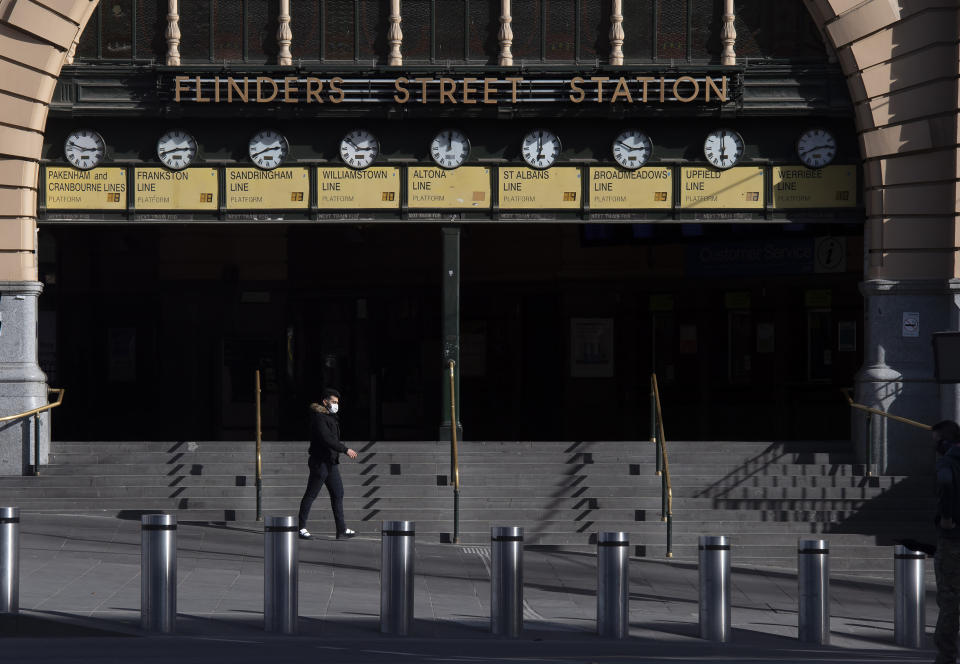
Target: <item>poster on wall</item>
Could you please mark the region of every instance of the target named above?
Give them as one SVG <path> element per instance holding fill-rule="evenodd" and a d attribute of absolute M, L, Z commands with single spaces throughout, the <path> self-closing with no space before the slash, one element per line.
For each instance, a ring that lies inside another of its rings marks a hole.
<path fill-rule="evenodd" d="M 573 318 L 571 322 L 571 377 L 609 378 L 614 376 L 614 327 L 612 318 Z"/>

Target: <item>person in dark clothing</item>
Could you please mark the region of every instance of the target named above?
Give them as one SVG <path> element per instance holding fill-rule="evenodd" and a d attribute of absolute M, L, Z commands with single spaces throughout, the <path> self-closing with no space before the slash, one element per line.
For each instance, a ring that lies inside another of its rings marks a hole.
<path fill-rule="evenodd" d="M 336 389 L 327 389 L 322 392 L 320 404 L 314 403 L 310 405 L 310 443 L 308 464 L 310 471 L 307 487 L 299 508 L 299 538 L 311 540 L 312 536 L 306 527 L 307 521 L 311 507 L 323 486 L 327 486 L 335 521 L 337 539 L 346 539 L 354 536 L 356 532 L 346 527 L 343 512 L 343 485 L 339 470 L 339 454 L 344 453 L 352 459 L 358 458 L 357 452 L 346 447 L 340 440 L 340 428 L 338 415 L 340 395 Z"/>
<path fill-rule="evenodd" d="M 936 664 L 955 664 L 958 652 L 957 639 L 960 628 L 960 529 L 957 525 L 960 520 L 960 424 L 947 420 L 932 426 L 932 435 L 939 454 L 936 467 L 937 493 L 937 508 L 936 521 L 938 540 L 934 559 L 939 613 L 934 635 L 934 641 L 937 651 Z"/>

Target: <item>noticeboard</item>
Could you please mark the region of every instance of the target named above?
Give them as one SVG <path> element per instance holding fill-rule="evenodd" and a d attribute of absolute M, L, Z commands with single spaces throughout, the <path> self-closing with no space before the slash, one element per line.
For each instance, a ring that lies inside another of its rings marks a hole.
<path fill-rule="evenodd" d="M 487 209 L 491 206 L 490 178 L 490 169 L 486 167 L 466 166 L 449 170 L 434 166 L 410 166 L 408 170 L 408 204 L 410 208 Z"/>
<path fill-rule="evenodd" d="M 219 178 L 217 168 L 189 168 L 178 171 L 173 171 L 163 168 L 136 168 L 134 172 L 135 196 L 134 205 L 137 210 L 172 210 L 183 211 L 206 210 L 216 211 L 218 205 Z"/>
<path fill-rule="evenodd" d="M 126 168 L 106 167 L 82 170 L 71 167 L 46 167 L 45 172 L 45 201 L 47 209 L 56 210 L 111 210 L 124 211 L 127 205 Z"/>
<path fill-rule="evenodd" d="M 673 181 L 671 167 L 645 167 L 633 170 L 611 167 L 592 167 L 589 169 L 590 205 L 591 209 L 668 209 L 672 206 Z"/>
<path fill-rule="evenodd" d="M 229 168 L 225 169 L 226 185 L 226 207 L 231 210 L 242 209 L 270 210 L 303 209 L 308 208 L 310 186 L 308 169 L 304 167 L 286 167 L 267 171 L 254 168 Z"/>
<path fill-rule="evenodd" d="M 763 209 L 764 170 L 762 166 L 747 166 L 721 170 L 705 167 L 685 167 L 681 169 L 681 192 L 680 207 L 691 209 Z"/>
<path fill-rule="evenodd" d="M 501 167 L 498 174 L 499 200 L 501 209 L 551 210 L 564 209 L 579 209 L 581 205 L 581 194 L 582 188 L 581 169 L 577 167 L 558 167 L 542 170 L 525 167 Z"/>
<path fill-rule="evenodd" d="M 798 166 L 773 166 L 772 171 L 773 207 L 777 209 L 820 208 L 836 208 L 855 207 L 857 203 L 857 168 L 852 165 L 837 165 L 816 169 Z"/>
<path fill-rule="evenodd" d="M 370 167 L 359 171 L 348 167 L 317 167 L 317 186 L 318 206 L 322 209 L 398 209 L 400 204 L 400 168 L 390 166 L 386 167 Z"/>

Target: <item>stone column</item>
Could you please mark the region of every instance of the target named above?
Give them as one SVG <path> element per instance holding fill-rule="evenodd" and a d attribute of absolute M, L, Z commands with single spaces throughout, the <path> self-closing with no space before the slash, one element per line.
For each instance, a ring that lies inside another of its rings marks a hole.
<path fill-rule="evenodd" d="M 290 0 L 280 0 L 280 7 L 278 19 L 278 27 L 277 38 L 279 47 L 278 58 L 278 64 L 282 66 L 292 66 L 293 62 L 291 51 L 292 33 L 290 26 Z"/>
<path fill-rule="evenodd" d="M 736 64 L 736 58 L 734 48 L 737 34 L 734 27 L 735 15 L 734 0 L 725 0 L 724 5 L 723 23 L 721 31 L 721 40 L 723 47 L 721 58 L 721 64 L 731 66 Z"/>
<path fill-rule="evenodd" d="M 960 330 L 960 280 L 908 279 L 903 280 L 873 279 L 861 283 L 861 291 L 865 298 L 864 365 L 856 377 L 856 400 L 868 406 L 929 424 L 945 419 L 959 419 L 960 415 L 956 386 L 940 386 L 935 382 L 931 338 L 932 332 Z M 873 461 L 880 474 L 929 474 L 932 470 L 933 458 L 929 432 L 874 415 L 870 442 Z M 853 443 L 858 459 L 865 457 L 866 416 L 855 412 L 853 418 Z M 918 322 L 918 329 L 904 325 L 904 313 Z"/>
<path fill-rule="evenodd" d="M 0 281 L 0 416 L 10 415 L 43 406 L 47 403 L 47 390 L 46 377 L 38 364 L 37 324 L 38 318 L 38 299 L 43 287 L 40 282 Z M 37 429 L 35 417 L 0 424 L 0 475 L 24 475 L 33 463 L 32 457 Z M 49 429 L 46 425 L 49 415 L 42 416 L 40 431 L 41 459 L 42 464 L 49 448 Z"/>
<path fill-rule="evenodd" d="M 498 37 L 500 46 L 499 61 L 499 66 L 513 66 L 512 43 L 513 39 L 511 7 L 511 0 L 502 0 L 500 21 L 501 25 Z"/>
<path fill-rule="evenodd" d="M 178 0 L 168 0 L 167 27 L 165 34 L 168 49 L 165 63 L 169 66 L 180 66 L 181 62 L 181 57 L 179 47 L 181 40 L 181 33 L 179 25 Z"/>
<path fill-rule="evenodd" d="M 624 62 L 624 56 L 622 47 L 625 39 L 625 35 L 622 25 L 623 20 L 622 9 L 622 0 L 613 0 L 611 16 L 611 27 L 609 35 L 611 46 L 610 64 L 616 66 L 622 66 Z"/>
<path fill-rule="evenodd" d="M 389 20 L 390 24 L 388 31 L 388 42 L 390 46 L 390 51 L 388 57 L 388 66 L 402 66 L 403 62 L 401 50 L 403 35 L 401 27 L 401 11 L 400 0 L 391 0 L 391 8 Z"/>

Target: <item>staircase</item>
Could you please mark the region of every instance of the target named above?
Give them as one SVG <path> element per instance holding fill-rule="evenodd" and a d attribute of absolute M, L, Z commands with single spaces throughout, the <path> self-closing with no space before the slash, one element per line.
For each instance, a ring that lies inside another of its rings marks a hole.
<path fill-rule="evenodd" d="M 828 538 L 833 569 L 891 574 L 893 539 L 905 537 L 931 541 L 932 490 L 929 478 L 864 477 L 846 442 L 681 442 L 668 443 L 673 495 L 673 559 L 695 562 L 698 534 L 730 535 L 733 563 L 795 568 L 797 538 Z M 661 521 L 660 477 L 655 474 L 653 445 L 648 442 L 461 442 L 461 543 L 488 543 L 490 525 L 523 525 L 526 545 L 593 551 L 597 530 L 628 530 L 634 555 L 662 559 L 666 552 L 666 524 Z M 250 442 L 55 442 L 40 477 L 0 477 L 0 504 L 18 506 L 25 512 L 104 514 L 133 519 L 145 512 L 174 512 L 180 521 L 253 522 L 255 518 L 254 444 Z M 381 519 L 415 520 L 418 541 L 449 542 L 454 528 L 448 442 L 350 443 L 360 454 L 354 463 L 341 456 L 347 523 L 362 534 L 377 535 Z M 263 446 L 263 497 L 265 514 L 295 514 L 307 479 L 305 442 L 266 442 Z M 318 534 L 334 531 L 325 489 L 314 505 L 309 527 Z"/>

